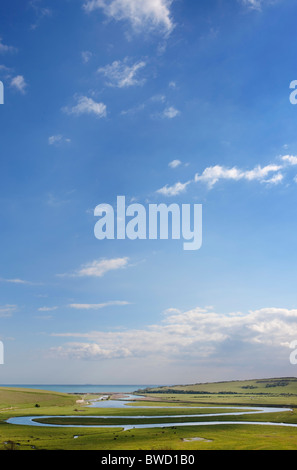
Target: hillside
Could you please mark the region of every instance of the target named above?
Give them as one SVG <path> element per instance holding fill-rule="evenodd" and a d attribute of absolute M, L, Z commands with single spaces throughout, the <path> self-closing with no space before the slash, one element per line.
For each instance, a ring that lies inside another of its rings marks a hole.
<path fill-rule="evenodd" d="M 75 398 L 69 395 L 56 392 L 46 391 L 42 390 L 19 388 L 14 388 L 0 387 L 0 411 L 12 408 L 17 409 L 31 408 L 36 405 L 39 407 L 45 407 L 58 406 L 73 405 L 78 397 Z"/>
<path fill-rule="evenodd" d="M 144 394 L 182 394 L 209 395 L 213 394 L 228 395 L 274 395 L 297 396 L 297 378 L 291 377 L 285 377 L 281 378 L 277 378 L 259 379 L 239 381 L 232 381 L 208 383 L 201 383 L 189 385 L 182 385 L 168 386 L 156 388 L 148 388 L 142 391 Z"/>

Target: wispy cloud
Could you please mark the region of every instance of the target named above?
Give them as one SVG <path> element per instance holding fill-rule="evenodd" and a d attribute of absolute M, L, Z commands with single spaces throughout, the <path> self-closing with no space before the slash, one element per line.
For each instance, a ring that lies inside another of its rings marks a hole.
<path fill-rule="evenodd" d="M 48 194 L 46 198 L 46 204 L 51 207 L 54 208 L 58 208 L 70 203 L 71 201 L 71 199 L 69 198 L 65 198 L 65 196 L 69 196 L 71 193 L 70 191 L 69 193 L 64 195 L 64 197 L 55 195 L 56 194 L 50 193 Z"/>
<path fill-rule="evenodd" d="M 0 66 L 0 73 L 2 77 L 3 75 L 6 79 L 10 79 L 11 77 L 11 75 L 12 69 L 2 64 Z"/>
<path fill-rule="evenodd" d="M 72 343 L 68 346 L 64 346 L 50 349 L 51 354 L 55 356 L 67 358 L 72 358 L 81 360 L 116 359 L 120 359 L 129 357 L 132 355 L 128 348 L 114 347 L 113 349 L 103 348 L 100 344 L 92 343 L 80 343 Z"/>
<path fill-rule="evenodd" d="M 246 6 L 251 9 L 260 11 L 262 7 L 263 0 L 241 0 L 241 3 L 245 6 Z"/>
<path fill-rule="evenodd" d="M 42 307 L 38 308 L 38 311 L 41 312 L 48 312 L 57 310 L 59 308 L 56 306 L 52 306 L 54 307 Z"/>
<path fill-rule="evenodd" d="M 53 318 L 53 316 L 51 315 L 37 315 L 33 318 L 40 320 L 49 320 Z"/>
<path fill-rule="evenodd" d="M 76 97 L 77 104 L 71 107 L 65 107 L 61 110 L 70 115 L 79 116 L 84 115 L 82 114 L 94 115 L 99 118 L 106 117 L 107 113 L 107 108 L 105 104 L 100 102 L 96 102 L 91 98 L 85 96 Z"/>
<path fill-rule="evenodd" d="M 70 304 L 69 307 L 73 309 L 80 310 L 98 310 L 103 309 L 107 307 L 118 306 L 125 306 L 130 305 L 130 302 L 124 301 L 110 301 L 108 302 L 96 304 Z"/>
<path fill-rule="evenodd" d="M 107 17 L 117 21 L 126 20 L 131 24 L 134 31 L 139 33 L 144 31 L 146 32 L 155 31 L 163 33 L 167 35 L 173 30 L 174 26 L 170 10 L 173 0 L 91 0 L 87 0 L 83 5 L 84 10 L 89 13 L 100 8 Z"/>
<path fill-rule="evenodd" d="M 183 163 L 179 160 L 175 160 L 171 161 L 168 165 L 170 168 L 174 169 L 180 166 Z"/>
<path fill-rule="evenodd" d="M 137 78 L 138 71 L 145 67 L 146 63 L 142 61 L 137 62 L 129 66 L 129 58 L 126 57 L 123 61 L 114 61 L 112 64 L 99 68 L 97 72 L 103 74 L 108 80 L 107 84 L 112 87 L 125 88 L 132 86 L 138 85 L 142 85 L 146 80 Z"/>
<path fill-rule="evenodd" d="M 93 54 L 91 53 L 93 52 L 87 51 L 83 51 L 81 54 L 82 59 L 83 63 L 87 64 L 91 59 Z"/>
<path fill-rule="evenodd" d="M 58 145 L 64 143 L 70 143 L 71 141 L 71 139 L 67 138 L 60 134 L 56 135 L 54 135 L 49 137 L 48 140 L 48 144 L 51 145 Z"/>
<path fill-rule="evenodd" d="M 29 6 L 33 9 L 35 13 L 36 19 L 31 25 L 30 28 L 31 30 L 35 30 L 40 24 L 43 19 L 47 17 L 51 17 L 52 15 L 52 10 L 49 8 L 41 5 L 41 0 L 32 0 L 29 2 Z"/>
<path fill-rule="evenodd" d="M 260 165 L 251 170 L 246 170 L 246 171 L 239 169 L 236 167 L 228 168 L 218 165 L 211 167 L 206 168 L 201 175 L 197 174 L 195 176 L 195 182 L 203 182 L 207 184 L 211 188 L 218 182 L 221 180 L 229 180 L 238 181 L 242 180 L 253 181 L 258 181 L 264 183 L 273 181 L 270 179 L 266 179 L 270 176 L 268 175 L 278 172 L 282 169 L 281 165 L 272 164 L 261 167 Z"/>
<path fill-rule="evenodd" d="M 84 265 L 73 273 L 60 275 L 58 276 L 85 277 L 100 277 L 104 276 L 107 272 L 122 269 L 127 267 L 129 262 L 129 257 L 124 257 L 125 258 L 102 259 L 91 262 Z"/>
<path fill-rule="evenodd" d="M 165 118 L 169 119 L 173 119 L 179 115 L 180 115 L 180 111 L 173 106 L 171 106 L 166 108 L 165 108 L 162 114 L 162 117 Z"/>
<path fill-rule="evenodd" d="M 175 196 L 185 192 L 188 186 L 191 182 L 192 181 L 187 181 L 189 182 L 183 183 L 179 182 L 171 186 L 167 185 L 157 191 L 158 194 L 161 194 L 165 196 Z"/>
<path fill-rule="evenodd" d="M 2 39 L 0 36 L 0 54 L 10 53 L 14 53 L 17 52 L 17 48 L 16 48 L 13 46 L 11 46 L 4 44 Z"/>
<path fill-rule="evenodd" d="M 5 306 L 0 306 L 0 318 L 11 317 L 13 313 L 17 310 L 17 306 L 15 305 L 3 305 Z"/>
<path fill-rule="evenodd" d="M 28 285 L 33 285 L 33 283 L 29 281 L 24 280 L 16 278 L 14 279 L 8 279 L 0 278 L 0 282 L 11 283 L 11 284 Z"/>
<path fill-rule="evenodd" d="M 27 84 L 23 76 L 22 75 L 18 75 L 14 77 L 13 77 L 11 81 L 10 85 L 18 91 L 23 94 L 25 94 L 27 88 Z"/>
<path fill-rule="evenodd" d="M 124 110 L 121 113 L 121 115 L 135 115 L 147 109 L 150 109 L 150 116 L 154 119 L 162 114 L 161 112 L 152 111 L 152 107 L 154 110 L 156 106 L 158 106 L 166 101 L 166 96 L 162 94 L 156 94 L 158 95 L 154 95 L 148 99 L 143 102 L 138 104 L 130 109 Z"/>
<path fill-rule="evenodd" d="M 239 0 L 241 4 L 251 10 L 257 11 L 261 11 L 265 6 L 272 5 L 278 2 L 280 0 Z"/>

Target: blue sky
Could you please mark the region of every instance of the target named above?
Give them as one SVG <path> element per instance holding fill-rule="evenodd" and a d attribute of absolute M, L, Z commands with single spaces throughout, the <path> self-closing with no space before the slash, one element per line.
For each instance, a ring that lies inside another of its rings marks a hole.
<path fill-rule="evenodd" d="M 0 77 L 5 89 L 5 104 L 0 106 L 0 219 L 0 337 L 5 347 L 5 364 L 0 366 L 0 383 L 186 383 L 216 380 L 295 375 L 295 367 L 289 363 L 290 342 L 297 339 L 296 267 L 297 263 L 296 213 L 297 177 L 297 108 L 290 103 L 290 82 L 297 79 L 295 41 L 296 3 L 292 0 L 231 0 L 227 1 L 158 0 L 12 0 L 0 4 Z M 94 208 L 101 203 L 115 205 L 118 195 L 124 195 L 127 202 L 203 204 L 203 247 L 198 251 L 184 252 L 181 241 L 97 240 L 94 236 Z"/>

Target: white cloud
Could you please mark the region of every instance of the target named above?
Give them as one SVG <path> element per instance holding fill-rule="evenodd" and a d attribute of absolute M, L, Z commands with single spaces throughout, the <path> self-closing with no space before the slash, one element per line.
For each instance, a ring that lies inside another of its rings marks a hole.
<path fill-rule="evenodd" d="M 168 107 L 163 111 L 162 116 L 165 118 L 172 119 L 176 117 L 180 114 L 180 111 L 175 108 L 176 107 L 171 106 L 169 107 Z"/>
<path fill-rule="evenodd" d="M 282 182 L 284 178 L 283 174 L 279 173 L 277 173 L 277 174 L 273 176 L 273 177 L 266 180 L 265 179 L 265 183 L 270 184 L 278 184 Z"/>
<path fill-rule="evenodd" d="M 104 259 L 96 260 L 90 263 L 85 264 L 79 269 L 74 273 L 70 275 L 73 277 L 100 277 L 104 276 L 107 272 L 125 268 L 129 265 L 128 264 L 129 258 L 125 257 L 124 258 Z M 66 275 L 61 275 L 64 276 Z"/>
<path fill-rule="evenodd" d="M 271 173 L 277 172 L 282 169 L 282 166 L 273 164 L 272 164 L 262 167 L 259 165 L 252 170 L 248 171 L 243 171 L 242 174 L 242 178 L 246 179 L 250 181 L 256 180 L 265 182 L 265 178 Z"/>
<path fill-rule="evenodd" d="M 74 359 L 84 359 L 88 360 L 93 359 L 111 359 L 126 358 L 131 356 L 129 349 L 125 348 L 118 348 L 114 347 L 111 351 L 111 349 L 102 348 L 99 344 L 93 343 L 72 343 L 65 347 L 52 348 L 52 353 L 61 357 L 70 357 Z"/>
<path fill-rule="evenodd" d="M 282 157 L 282 160 L 287 163 L 291 165 L 297 165 L 297 157 L 295 156 L 290 155 L 286 155 Z"/>
<path fill-rule="evenodd" d="M 2 39 L 0 36 L 0 54 L 11 53 L 13 53 L 17 51 L 16 47 L 10 46 L 3 44 Z"/>
<path fill-rule="evenodd" d="M 117 21 L 124 20 L 128 20 L 136 32 L 158 31 L 168 34 L 173 30 L 174 26 L 171 16 L 170 9 L 173 0 L 107 0 L 87 0 L 83 6 L 86 12 L 91 12 L 97 9 L 102 9 L 106 16 Z"/>
<path fill-rule="evenodd" d="M 162 94 L 157 94 L 153 96 L 152 96 L 149 101 L 153 102 L 154 103 L 164 103 L 166 99 L 166 96 Z"/>
<path fill-rule="evenodd" d="M 175 308 L 169 308 L 163 311 L 163 315 L 181 314 L 183 312 L 179 309 Z"/>
<path fill-rule="evenodd" d="M 98 73 L 103 74 L 108 80 L 108 85 L 113 87 L 124 88 L 137 85 L 141 85 L 144 83 L 144 79 L 140 79 L 136 77 L 138 71 L 146 66 L 146 62 L 142 61 L 137 62 L 131 65 L 128 65 L 129 60 L 130 59 L 126 58 L 122 61 L 114 61 L 111 65 L 107 65 L 98 69 Z"/>
<path fill-rule="evenodd" d="M 274 185 L 282 183 L 284 179 L 284 173 L 288 166 L 292 166 L 297 165 L 297 157 L 290 155 L 280 156 L 281 164 L 269 164 L 265 166 L 258 165 L 251 170 L 242 169 L 235 167 L 228 168 L 220 165 L 216 165 L 205 168 L 201 174 L 196 174 L 193 180 L 183 183 L 179 182 L 171 186 L 167 185 L 157 191 L 157 192 L 166 196 L 175 196 L 185 191 L 190 184 L 195 183 L 204 183 L 211 189 L 220 181 L 248 181 L 250 182 L 255 181 L 261 183 L 261 184 Z M 171 168 L 175 168 L 182 163 L 178 160 L 174 160 L 168 164 Z M 297 182 L 297 176 L 293 181 Z"/>
<path fill-rule="evenodd" d="M 16 278 L 14 279 L 6 279 L 0 278 L 0 282 L 4 282 L 8 283 L 24 285 L 32 285 L 32 283 L 28 281 Z"/>
<path fill-rule="evenodd" d="M 219 165 L 214 165 L 216 166 L 206 168 L 201 175 L 195 174 L 195 182 L 206 182 L 210 188 L 221 179 L 229 179 L 238 181 L 241 177 L 241 172 L 237 168 L 227 169 Z"/>
<path fill-rule="evenodd" d="M 171 161 L 168 165 L 170 168 L 174 169 L 180 166 L 183 163 L 179 160 L 175 160 Z"/>
<path fill-rule="evenodd" d="M 98 304 L 70 304 L 69 307 L 73 309 L 82 310 L 97 310 L 112 306 L 125 306 L 130 305 L 130 302 L 124 301 L 111 301 L 107 302 Z"/>
<path fill-rule="evenodd" d="M 44 307 L 38 308 L 38 311 L 43 312 L 48 312 L 57 310 L 59 308 L 56 306 L 52 307 Z"/>
<path fill-rule="evenodd" d="M 189 182 L 183 183 L 178 182 L 172 186 L 169 186 L 167 185 L 157 191 L 158 194 L 161 194 L 165 196 L 169 196 L 169 197 L 178 195 L 184 192 L 189 184 L 190 184 L 190 180 Z"/>
<path fill-rule="evenodd" d="M 23 94 L 26 92 L 27 84 L 23 76 L 21 75 L 19 75 L 11 79 L 11 86 L 13 87 Z"/>
<path fill-rule="evenodd" d="M 96 102 L 91 98 L 84 96 L 80 96 L 82 97 L 77 97 L 77 104 L 72 107 L 64 107 L 62 110 L 68 114 L 78 116 L 85 114 L 93 114 L 97 117 L 101 118 L 106 117 L 107 111 L 106 105 L 104 103 Z"/>
<path fill-rule="evenodd" d="M 48 144 L 51 145 L 57 145 L 63 143 L 70 143 L 71 141 L 71 139 L 67 138 L 60 134 L 56 135 L 54 135 L 49 137 L 48 140 Z"/>
<path fill-rule="evenodd" d="M 233 365 L 237 360 L 241 367 L 253 357 L 259 362 L 259 351 L 263 352 L 262 361 L 269 360 L 280 353 L 289 360 L 288 352 L 290 343 L 297 338 L 297 309 L 267 308 L 251 311 L 246 314 L 239 312 L 232 312 L 227 314 L 217 313 L 211 307 L 205 308 L 198 307 L 191 310 L 183 312 L 178 309 L 172 308 L 168 309 L 159 324 L 149 325 L 141 329 L 134 329 L 118 331 L 94 331 L 87 333 L 54 333 L 54 337 L 80 339 L 81 342 L 68 343 L 53 350 L 56 354 L 84 359 L 101 359 L 135 357 L 151 357 L 173 359 L 181 361 L 193 361 L 197 364 L 210 360 L 224 361 L 225 366 Z"/>
<path fill-rule="evenodd" d="M 270 182 L 273 180 L 265 180 L 271 173 L 279 172 L 283 166 L 271 164 L 264 167 L 258 166 L 251 170 L 242 170 L 235 167 L 231 168 L 228 168 L 218 165 L 206 168 L 201 175 L 197 174 L 195 176 L 195 182 L 203 182 L 207 184 L 209 188 L 212 188 L 215 184 L 221 180 L 228 180 L 239 181 L 241 180 L 265 182 Z M 276 178 L 280 181 L 280 175 Z"/>

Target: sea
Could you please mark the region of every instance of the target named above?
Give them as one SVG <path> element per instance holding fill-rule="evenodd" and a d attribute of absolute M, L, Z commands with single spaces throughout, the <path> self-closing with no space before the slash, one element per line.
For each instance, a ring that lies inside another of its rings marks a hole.
<path fill-rule="evenodd" d="M 73 384 L 69 385 L 49 384 L 0 384 L 0 387 L 21 388 L 25 388 L 42 390 L 58 392 L 65 393 L 126 393 L 132 393 L 138 390 L 143 390 L 149 387 L 156 387 L 159 385 L 97 385 L 89 384 L 77 385 Z"/>

